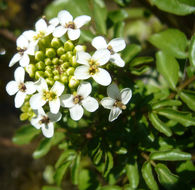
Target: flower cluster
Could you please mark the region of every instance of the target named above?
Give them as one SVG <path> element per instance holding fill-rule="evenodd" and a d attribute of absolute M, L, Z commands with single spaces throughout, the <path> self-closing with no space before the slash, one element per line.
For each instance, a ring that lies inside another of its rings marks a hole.
<path fill-rule="evenodd" d="M 89 112 L 95 112 L 99 107 L 99 101 L 105 109 L 111 109 L 109 117 L 109 121 L 114 121 L 121 114 L 122 110 L 126 110 L 126 106 L 132 95 L 130 88 L 125 88 L 120 92 L 116 84 L 111 84 L 112 78 L 109 72 L 105 69 L 105 65 L 112 63 L 116 66 L 124 67 L 125 63 L 118 53 L 126 47 L 125 41 L 121 38 L 116 38 L 107 43 L 103 36 L 95 37 L 92 41 L 92 46 L 96 49 L 92 56 L 86 52 L 86 47 L 78 44 L 80 35 L 80 28 L 89 22 L 91 18 L 85 15 L 79 16 L 74 19 L 68 11 L 64 10 L 59 12 L 57 17 L 49 20 L 42 18 L 35 23 L 35 30 L 24 31 L 18 38 L 16 42 L 18 52 L 14 55 L 9 64 L 10 67 L 19 62 L 20 66 L 16 69 L 14 74 L 15 80 L 9 82 L 6 87 L 6 91 L 10 95 L 16 94 L 15 99 L 15 108 L 21 108 L 22 113 L 21 120 L 29 119 L 32 125 L 36 128 L 42 130 L 44 136 L 49 138 L 53 136 L 54 132 L 54 123 L 59 121 L 63 116 L 61 109 L 68 108 L 72 119 L 76 121 L 80 120 L 84 114 L 84 109 Z M 95 82 L 103 86 L 108 86 L 107 93 L 109 97 L 104 98 L 100 101 L 90 95 L 94 82 L 84 81 L 92 77 Z M 32 80 L 25 82 L 25 70 Z"/>

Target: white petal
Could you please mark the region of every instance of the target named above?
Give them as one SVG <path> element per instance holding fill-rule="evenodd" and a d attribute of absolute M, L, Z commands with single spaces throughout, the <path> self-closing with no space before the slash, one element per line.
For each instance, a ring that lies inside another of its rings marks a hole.
<path fill-rule="evenodd" d="M 81 106 L 78 104 L 75 105 L 75 106 L 69 109 L 70 111 L 70 115 L 72 119 L 78 121 L 76 120 L 80 120 L 83 115 L 84 111 L 82 107 L 83 106 Z"/>
<path fill-rule="evenodd" d="M 75 105 L 73 101 L 74 96 L 70 94 L 67 94 L 63 95 L 60 97 L 61 103 L 62 106 L 68 108 L 70 108 L 74 106 Z"/>
<path fill-rule="evenodd" d="M 50 112 L 47 113 L 47 114 L 51 122 L 56 122 L 60 120 L 62 116 L 63 115 L 59 112 L 56 114 L 54 114 Z"/>
<path fill-rule="evenodd" d="M 49 25 L 50 24 L 54 26 L 57 26 L 59 23 L 58 17 L 57 19 L 56 17 L 54 18 L 49 21 Z"/>
<path fill-rule="evenodd" d="M 51 25 L 50 24 L 47 28 L 45 36 L 46 34 L 46 36 L 50 34 L 55 30 L 55 26 Z"/>
<path fill-rule="evenodd" d="M 59 26 L 55 28 L 53 32 L 53 36 L 56 37 L 60 38 L 61 37 L 66 33 L 67 29 L 62 26 Z"/>
<path fill-rule="evenodd" d="M 13 95 L 19 90 L 18 85 L 19 84 L 15 81 L 10 81 L 6 86 L 6 90 L 9 95 Z"/>
<path fill-rule="evenodd" d="M 76 28 L 80 28 L 91 20 L 91 17 L 86 15 L 81 15 L 83 16 L 79 16 L 74 19 L 74 22 L 76 26 Z"/>
<path fill-rule="evenodd" d="M 92 46 L 96 48 L 97 50 L 100 49 L 106 49 L 107 48 L 107 44 L 105 39 L 103 38 L 105 37 L 99 36 L 95 37 L 92 41 Z"/>
<path fill-rule="evenodd" d="M 36 88 L 39 92 L 43 92 L 44 90 L 47 91 L 48 91 L 48 86 L 45 80 L 46 79 L 40 78 L 39 79 L 39 80 L 34 83 L 36 87 Z"/>
<path fill-rule="evenodd" d="M 36 90 L 36 88 L 33 82 L 29 81 L 30 82 L 25 82 L 26 89 L 26 93 L 29 94 L 33 94 Z"/>
<path fill-rule="evenodd" d="M 81 97 L 85 98 L 91 93 L 92 89 L 92 87 L 90 83 L 88 82 L 83 82 L 78 86 L 77 93 L 77 94 L 83 96 Z"/>
<path fill-rule="evenodd" d="M 113 107 L 115 108 L 111 109 L 109 116 L 109 119 L 107 119 L 111 122 L 118 118 L 118 117 L 122 112 L 123 111 L 119 108 L 117 107 Z"/>
<path fill-rule="evenodd" d="M 115 102 L 115 100 L 109 97 L 105 97 L 107 98 L 103 98 L 101 101 L 102 106 L 107 109 L 112 109 Z"/>
<path fill-rule="evenodd" d="M 36 32 L 32 30 L 28 30 L 28 31 L 23 32 L 23 34 L 29 41 L 33 41 L 33 38 L 36 34 Z"/>
<path fill-rule="evenodd" d="M 108 86 L 111 82 L 111 76 L 110 75 L 105 69 L 99 68 L 99 71 L 93 75 L 92 76 L 95 81 L 100 84 L 104 86 Z"/>
<path fill-rule="evenodd" d="M 50 112 L 54 114 L 58 113 L 58 112 L 60 108 L 60 100 L 61 99 L 57 98 L 51 101 L 49 101 Z"/>
<path fill-rule="evenodd" d="M 80 29 L 70 29 L 69 27 L 68 31 L 68 35 L 69 39 L 73 41 L 79 38 L 80 36 Z"/>
<path fill-rule="evenodd" d="M 132 92 L 131 89 L 127 88 L 126 88 L 122 90 L 120 94 L 122 103 L 126 105 L 128 103 L 132 96 Z"/>
<path fill-rule="evenodd" d="M 36 50 L 36 46 L 35 43 L 30 43 L 28 47 L 28 49 L 23 53 L 30 55 L 34 55 Z"/>
<path fill-rule="evenodd" d="M 38 109 L 43 106 L 43 105 L 47 102 L 43 99 L 42 94 L 38 93 L 34 95 L 30 98 L 30 105 L 32 109 Z"/>
<path fill-rule="evenodd" d="M 19 67 L 15 70 L 14 75 L 15 80 L 19 85 L 19 83 L 23 83 L 24 82 L 25 72 L 25 70 L 21 67 Z"/>
<path fill-rule="evenodd" d="M 50 90 L 50 91 L 55 92 L 57 96 L 60 96 L 63 92 L 65 87 L 64 84 L 60 83 L 61 82 L 56 81 Z"/>
<path fill-rule="evenodd" d="M 89 73 L 89 66 L 80 66 L 78 67 L 77 67 L 74 73 L 74 76 L 77 78 L 75 79 L 83 80 L 87 79 L 91 77 Z"/>
<path fill-rule="evenodd" d="M 35 114 L 39 115 L 41 120 L 42 118 L 42 116 L 47 116 L 43 108 L 41 107 L 36 110 L 34 110 Z"/>
<path fill-rule="evenodd" d="M 20 108 L 23 104 L 26 96 L 26 93 L 19 91 L 18 91 L 16 95 L 14 101 L 15 99 L 15 106 L 16 108 Z"/>
<path fill-rule="evenodd" d="M 50 138 L 54 135 L 54 126 L 52 122 L 48 122 L 50 123 L 48 125 L 44 125 L 41 129 L 42 129 L 42 132 L 45 137 Z"/>
<path fill-rule="evenodd" d="M 29 56 L 28 55 L 24 53 L 22 57 L 19 62 L 22 67 L 25 67 L 29 64 L 30 60 Z"/>
<path fill-rule="evenodd" d="M 108 96 L 115 100 L 121 100 L 120 93 L 118 86 L 114 83 L 110 85 L 109 85 L 107 89 L 107 92 Z"/>
<path fill-rule="evenodd" d="M 111 46 L 114 52 L 118 52 L 123 50 L 126 46 L 126 44 L 124 40 L 125 39 L 120 38 L 116 38 L 112 40 L 107 44 Z"/>
<path fill-rule="evenodd" d="M 89 65 L 89 60 L 91 59 L 91 55 L 88 53 L 81 51 L 79 52 L 77 52 L 77 58 L 76 58 L 78 63 L 86 65 Z"/>
<path fill-rule="evenodd" d="M 92 59 L 98 62 L 100 64 L 98 65 L 103 65 L 107 63 L 108 62 L 110 58 L 110 54 L 109 50 L 105 49 L 102 49 L 98 50 L 93 54 Z"/>
<path fill-rule="evenodd" d="M 20 55 L 22 54 L 16 53 L 12 58 L 9 64 L 9 67 L 11 67 L 20 60 L 22 56 Z"/>
<path fill-rule="evenodd" d="M 96 111 L 98 109 L 99 105 L 96 99 L 92 97 L 89 96 L 83 100 L 82 103 L 83 106 L 87 111 L 92 112 Z"/>
<path fill-rule="evenodd" d="M 120 56 L 118 53 L 116 53 L 110 56 L 110 61 L 116 65 L 120 67 L 124 67 L 125 66 L 125 62 L 124 61 Z"/>
<path fill-rule="evenodd" d="M 21 35 L 17 38 L 16 43 L 17 47 L 19 47 L 23 49 L 28 47 L 28 43 L 29 45 L 28 39 L 23 35 Z"/>
<path fill-rule="evenodd" d="M 60 11 L 58 14 L 58 18 L 61 25 L 65 26 L 66 23 L 73 21 L 73 17 L 72 16 L 68 11 L 64 10 Z"/>
<path fill-rule="evenodd" d="M 36 31 L 46 31 L 47 29 L 47 24 L 44 19 L 40 19 L 35 23 L 35 27 Z"/>
<path fill-rule="evenodd" d="M 44 126 L 44 124 L 40 124 L 39 121 L 40 121 L 40 117 L 35 117 L 37 118 L 32 118 L 30 121 L 33 126 L 37 129 L 39 129 Z"/>

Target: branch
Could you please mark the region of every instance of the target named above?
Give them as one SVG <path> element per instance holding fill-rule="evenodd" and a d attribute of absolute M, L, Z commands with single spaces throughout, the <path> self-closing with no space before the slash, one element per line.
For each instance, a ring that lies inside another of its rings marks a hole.
<path fill-rule="evenodd" d="M 13 33 L 6 29 L 0 29 L 0 35 L 1 35 L 10 40 L 14 42 L 16 42 L 16 38 L 17 38 Z"/>
<path fill-rule="evenodd" d="M 156 163 L 152 160 L 151 161 L 149 157 L 146 153 L 142 152 L 141 155 L 145 160 L 150 162 L 152 165 L 152 166 L 156 167 Z"/>

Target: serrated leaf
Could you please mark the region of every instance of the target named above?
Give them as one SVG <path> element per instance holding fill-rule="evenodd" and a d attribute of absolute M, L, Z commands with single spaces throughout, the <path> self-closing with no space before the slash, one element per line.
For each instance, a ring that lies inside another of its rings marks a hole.
<path fill-rule="evenodd" d="M 134 59 L 130 62 L 129 66 L 131 67 L 134 67 L 140 65 L 150 63 L 154 61 L 153 57 L 138 57 Z"/>
<path fill-rule="evenodd" d="M 52 145 L 52 140 L 48 138 L 43 138 L 38 147 L 33 153 L 33 158 L 36 159 L 40 158 L 47 154 L 49 151 Z"/>
<path fill-rule="evenodd" d="M 175 89 L 178 81 L 179 75 L 179 65 L 176 59 L 170 55 L 165 53 L 161 51 L 160 50 L 157 54 L 156 52 L 156 61 L 157 69 L 163 76 L 167 81 L 169 85 L 172 89 Z"/>
<path fill-rule="evenodd" d="M 149 162 L 145 162 L 142 167 L 141 172 L 142 170 L 142 175 L 145 181 L 145 182 L 149 188 L 149 189 L 154 190 L 158 190 L 158 188 L 159 190 L 158 185 L 155 179 L 154 178 L 152 171 L 152 168 L 150 163 Z"/>
<path fill-rule="evenodd" d="M 162 0 L 164 1 L 158 0 L 149 0 L 151 4 L 156 6 L 161 10 L 178 15 L 187 15 L 193 13 L 195 10 L 195 5 L 191 3 L 193 3 L 193 1 L 189 0 Z"/>
<path fill-rule="evenodd" d="M 153 160 L 171 161 L 187 160 L 190 160 L 191 158 L 191 154 L 177 150 L 171 150 L 167 151 L 162 151 L 154 152 L 150 154 L 150 159 Z"/>
<path fill-rule="evenodd" d="M 185 102 L 188 107 L 192 110 L 195 111 L 195 92 L 193 91 L 187 91 L 185 90 L 184 92 L 184 90 L 180 92 L 179 95 L 183 102 Z"/>
<path fill-rule="evenodd" d="M 78 153 L 72 164 L 72 168 L 71 172 L 72 182 L 75 186 L 76 185 L 78 184 L 80 167 L 79 168 L 81 158 L 81 154 L 79 153 Z"/>
<path fill-rule="evenodd" d="M 182 59 L 187 57 L 186 49 L 188 45 L 188 41 L 184 33 L 176 29 L 168 29 L 159 33 L 154 34 L 149 38 L 149 42 L 153 44 L 156 47 L 165 52 L 169 54 L 173 57 L 180 58 Z"/>
<path fill-rule="evenodd" d="M 189 58 L 191 65 L 191 66 L 195 67 L 195 35 L 193 36 L 192 37 L 190 45 L 189 54 Z"/>
<path fill-rule="evenodd" d="M 169 137 L 173 134 L 172 133 L 171 129 L 167 126 L 166 125 L 166 124 L 161 121 L 155 113 L 149 113 L 149 119 L 154 127 L 156 129 L 160 132 L 164 134 Z"/>
<path fill-rule="evenodd" d="M 106 152 L 105 155 L 105 164 L 104 173 L 104 177 L 108 177 L 107 176 L 112 168 L 113 168 L 113 158 L 111 152 Z"/>
<path fill-rule="evenodd" d="M 153 103 L 152 106 L 153 111 L 155 109 L 157 109 L 163 107 L 170 106 L 168 107 L 173 106 L 181 106 L 182 104 L 182 102 L 178 100 L 163 100 L 156 103 Z"/>
<path fill-rule="evenodd" d="M 27 144 L 37 135 L 40 133 L 40 130 L 38 130 L 32 126 L 30 125 L 25 125 L 27 126 L 23 126 L 19 128 L 16 132 L 16 133 L 12 139 L 12 141 L 16 144 L 20 145 Z"/>
<path fill-rule="evenodd" d="M 184 126 L 187 127 L 191 126 L 195 126 L 195 118 L 193 117 L 192 117 L 191 113 L 187 112 L 182 112 L 175 110 L 167 108 L 163 108 L 156 110 L 158 114 L 166 117 L 169 119 L 175 120 L 176 121 L 180 123 Z"/>

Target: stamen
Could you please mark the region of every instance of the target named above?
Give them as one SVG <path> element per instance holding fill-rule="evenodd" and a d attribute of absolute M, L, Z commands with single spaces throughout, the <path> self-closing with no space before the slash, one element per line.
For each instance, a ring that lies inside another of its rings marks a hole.
<path fill-rule="evenodd" d="M 107 48 L 113 56 L 114 52 L 115 53 L 111 45 L 110 44 Z"/>
<path fill-rule="evenodd" d="M 50 120 L 49 117 L 45 116 L 43 116 L 41 120 L 40 119 L 39 124 L 47 124 L 45 125 L 49 124 Z"/>
<path fill-rule="evenodd" d="M 78 95 L 74 97 L 73 100 L 74 104 L 76 104 L 80 103 L 83 99 L 83 97 L 79 95 Z"/>
<path fill-rule="evenodd" d="M 57 96 L 55 92 L 49 91 L 44 91 L 43 95 L 43 99 L 46 101 L 51 101 L 57 98 Z"/>
<path fill-rule="evenodd" d="M 119 107 L 120 109 L 125 110 L 126 109 L 126 105 L 124 105 L 121 101 L 117 100 L 116 100 L 114 104 L 115 107 Z"/>
<path fill-rule="evenodd" d="M 90 69 L 89 67 L 89 72 L 92 76 L 93 75 L 99 71 L 98 66 L 100 64 L 96 63 L 97 62 L 92 59 L 90 59 L 89 61 Z"/>
<path fill-rule="evenodd" d="M 65 27 L 67 28 L 76 29 L 76 27 L 74 23 L 75 22 L 70 21 L 69 23 L 66 23 Z"/>
<path fill-rule="evenodd" d="M 25 92 L 27 88 L 26 87 L 24 83 L 20 83 L 18 88 L 20 88 L 18 89 L 22 92 Z"/>

